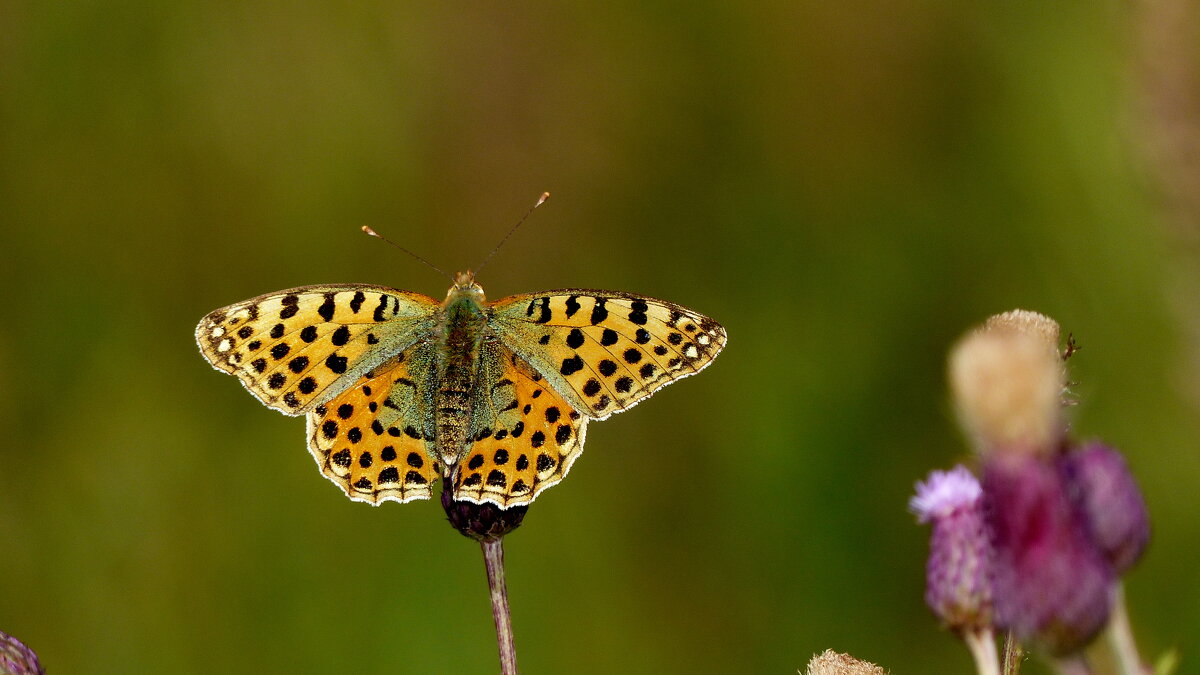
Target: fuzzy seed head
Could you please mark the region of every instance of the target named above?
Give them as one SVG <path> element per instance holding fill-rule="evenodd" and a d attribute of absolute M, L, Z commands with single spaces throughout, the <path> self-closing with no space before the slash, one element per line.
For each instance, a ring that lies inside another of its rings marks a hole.
<path fill-rule="evenodd" d="M 952 350 L 949 361 L 950 384 L 962 423 L 980 452 L 1031 452 L 1049 456 L 1057 447 L 1064 430 L 1060 401 L 1065 383 L 1065 371 L 1056 344 L 1047 339 L 1049 328 L 1027 317 L 1020 321 L 1010 318 L 969 334 Z"/>
<path fill-rule="evenodd" d="M 1052 350 L 1057 350 L 1061 340 L 1061 332 L 1059 324 L 1050 317 L 1033 311 L 1017 309 L 989 317 L 985 322 L 981 330 L 986 332 L 1013 331 L 1037 336 L 1044 340 Z"/>
<path fill-rule="evenodd" d="M 887 675 L 887 671 L 877 665 L 857 659 L 847 654 L 838 653 L 827 649 L 824 653 L 814 656 L 807 665 L 806 675 Z"/>

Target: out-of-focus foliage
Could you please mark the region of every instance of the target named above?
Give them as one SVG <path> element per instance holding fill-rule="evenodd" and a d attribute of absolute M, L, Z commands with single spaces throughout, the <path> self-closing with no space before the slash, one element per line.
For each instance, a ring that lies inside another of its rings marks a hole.
<path fill-rule="evenodd" d="M 529 672 L 792 672 L 829 647 L 904 673 L 967 671 L 966 649 L 938 628 L 922 601 L 926 536 L 904 509 L 915 479 L 965 456 L 945 395 L 944 353 L 961 331 L 991 314 L 1021 306 L 1055 316 L 1084 348 L 1072 361 L 1078 435 L 1098 435 L 1124 450 L 1149 499 L 1155 540 L 1127 584 L 1133 622 L 1147 657 L 1180 645 L 1186 660 L 1199 658 L 1196 378 L 1189 298 L 1198 260 L 1187 236 L 1161 214 L 1141 155 L 1137 16 L 1112 3 L 778 2 L 418 3 L 0 2 L 0 547 L 0 627 L 35 649 L 50 672 L 489 672 L 497 666 L 480 551 L 447 526 L 436 502 L 373 507 L 349 502 L 319 475 L 304 447 L 303 422 L 272 413 L 202 361 L 191 339 L 195 322 L 211 309 L 267 291 L 321 282 L 374 282 L 439 295 L 448 282 L 356 229 L 366 223 L 450 270 L 475 265 L 543 189 L 554 195 L 499 253 L 480 280 L 492 297 L 566 285 L 630 290 L 687 304 L 725 323 L 731 343 L 713 368 L 590 430 L 587 451 L 563 484 L 544 494 L 505 543 L 520 664 Z"/>

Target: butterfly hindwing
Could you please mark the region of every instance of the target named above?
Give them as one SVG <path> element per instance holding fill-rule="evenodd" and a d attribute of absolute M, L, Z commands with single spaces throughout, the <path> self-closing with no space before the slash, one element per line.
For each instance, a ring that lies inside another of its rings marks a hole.
<path fill-rule="evenodd" d="M 488 501 L 504 507 L 532 502 L 541 491 L 559 482 L 582 451 L 588 418 L 580 413 L 548 384 L 545 378 L 521 358 L 502 345 L 490 343 L 481 350 L 480 379 L 474 402 L 472 441 L 453 473 L 455 499 L 480 503 Z"/>
<path fill-rule="evenodd" d="M 202 319 L 196 330 L 196 339 L 205 358 L 216 368 L 234 374 L 262 403 L 292 416 L 304 413 L 343 391 L 384 358 L 400 351 L 431 330 L 433 316 L 440 304 L 427 296 L 376 286 L 308 286 L 265 295 L 214 311 Z"/>
<path fill-rule="evenodd" d="M 493 303 L 490 324 L 502 341 L 546 378 L 574 408 L 596 420 L 631 407 L 661 387 L 706 368 L 727 342 L 724 328 L 711 319 L 679 305 L 634 295 L 607 291 L 568 289 L 504 298 Z"/>
<path fill-rule="evenodd" d="M 350 499 L 376 504 L 389 500 L 400 502 L 430 498 L 432 484 L 440 474 L 440 464 L 432 458 L 428 441 L 432 439 L 432 430 L 426 428 L 425 417 L 420 414 L 425 386 L 419 378 L 414 379 L 410 370 L 411 364 L 423 365 L 426 350 L 419 347 L 390 358 L 373 370 L 365 373 L 350 388 L 308 414 L 308 447 L 323 474 L 344 490 Z"/>

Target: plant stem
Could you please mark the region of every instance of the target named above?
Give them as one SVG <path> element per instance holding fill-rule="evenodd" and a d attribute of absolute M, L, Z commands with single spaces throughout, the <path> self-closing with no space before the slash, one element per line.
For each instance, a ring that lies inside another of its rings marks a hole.
<path fill-rule="evenodd" d="M 994 634 L 990 629 L 966 630 L 962 635 L 975 661 L 978 675 L 1000 675 L 998 657 Z"/>
<path fill-rule="evenodd" d="M 1134 639 L 1127 611 L 1122 583 L 1118 582 L 1113 591 L 1113 608 L 1108 631 L 1108 640 L 1117 658 L 1122 675 L 1143 675 L 1147 672 L 1141 662 Z"/>
<path fill-rule="evenodd" d="M 498 537 L 481 541 L 488 579 L 493 615 L 496 631 L 501 671 L 501 675 L 514 675 L 518 673 L 511 618 L 506 589 L 502 538 Z"/>

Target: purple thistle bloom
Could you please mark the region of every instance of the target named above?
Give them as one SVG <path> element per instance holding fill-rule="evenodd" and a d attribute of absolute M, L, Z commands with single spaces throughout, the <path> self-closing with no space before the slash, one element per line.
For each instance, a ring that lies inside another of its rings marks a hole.
<path fill-rule="evenodd" d="M 983 487 L 986 510 L 996 554 L 996 573 L 994 589 L 996 624 L 1014 632 L 1019 640 L 1036 643 L 1057 656 L 1079 651 L 1106 625 L 1111 607 L 1112 568 L 1091 539 L 1085 516 L 1070 499 L 1067 481 L 1055 464 L 1032 455 L 1012 453 L 989 456 L 984 464 Z"/>
<path fill-rule="evenodd" d="M 933 471 L 925 483 L 917 483 L 917 492 L 908 505 L 921 522 L 933 522 L 927 571 L 926 603 L 947 626 L 956 630 L 990 628 L 992 617 L 992 551 L 982 511 L 982 492 L 979 483 L 967 469 L 960 465 L 947 472 Z"/>
<path fill-rule="evenodd" d="M 35 652 L 15 638 L 0 631 L 0 673 L 15 675 L 44 675 L 44 671 L 41 666 Z"/>
<path fill-rule="evenodd" d="M 1065 454 L 1057 460 L 1073 489 L 1073 496 L 1080 509 L 1086 515 L 1093 540 L 1119 575 L 1127 572 L 1140 557 L 1148 542 L 1150 531 L 1148 511 L 1141 493 L 1121 454 L 1115 450 L 1099 442 L 1090 442 L 1079 449 Z"/>
<path fill-rule="evenodd" d="M 527 505 L 514 506 L 503 509 L 489 502 L 481 504 L 472 502 L 455 500 L 451 490 L 443 489 L 441 496 L 442 505 L 451 525 L 463 535 L 478 541 L 491 541 L 499 539 L 518 527 L 529 509 Z"/>

